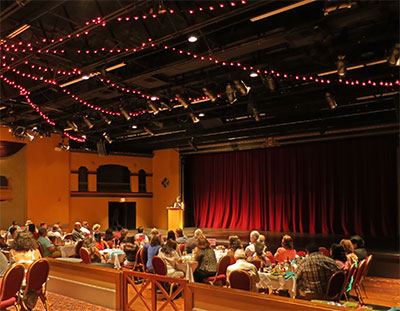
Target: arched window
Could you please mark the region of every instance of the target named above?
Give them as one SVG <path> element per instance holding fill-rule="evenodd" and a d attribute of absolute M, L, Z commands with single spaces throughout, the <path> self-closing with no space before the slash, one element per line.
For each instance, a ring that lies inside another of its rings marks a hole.
<path fill-rule="evenodd" d="M 87 192 L 88 190 L 88 169 L 85 167 L 83 166 L 79 168 L 78 175 L 78 191 L 83 192 Z"/>
<path fill-rule="evenodd" d="M 145 170 L 141 169 L 140 171 L 139 169 L 139 175 L 138 180 L 139 178 L 138 187 L 138 192 L 146 192 L 146 174 Z"/>
<path fill-rule="evenodd" d="M 130 183 L 130 172 L 128 168 L 124 166 L 118 165 L 103 165 L 98 167 L 97 172 L 97 192 L 131 192 Z"/>

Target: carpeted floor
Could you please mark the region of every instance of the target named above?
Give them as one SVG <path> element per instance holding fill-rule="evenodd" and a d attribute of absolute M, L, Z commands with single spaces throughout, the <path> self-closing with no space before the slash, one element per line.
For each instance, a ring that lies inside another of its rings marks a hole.
<path fill-rule="evenodd" d="M 48 292 L 47 295 L 50 303 L 50 307 L 51 311 L 113 311 L 110 309 L 95 305 L 75 299 L 60 295 L 54 293 Z M 39 299 L 35 308 L 34 307 L 34 311 L 45 311 L 44 307 L 42 303 Z"/>

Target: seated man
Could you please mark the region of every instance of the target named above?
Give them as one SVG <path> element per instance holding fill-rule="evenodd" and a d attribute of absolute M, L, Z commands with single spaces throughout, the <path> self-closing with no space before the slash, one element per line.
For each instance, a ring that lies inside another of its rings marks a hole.
<path fill-rule="evenodd" d="M 181 228 L 177 228 L 175 231 L 176 235 L 176 242 L 179 244 L 185 244 L 188 238 L 184 235 L 183 230 Z"/>
<path fill-rule="evenodd" d="M 86 236 L 90 234 L 89 225 L 90 224 L 86 221 L 83 221 L 82 224 L 81 230 L 84 236 Z"/>
<path fill-rule="evenodd" d="M 60 232 L 59 231 L 60 228 L 59 227 L 57 224 L 54 224 L 52 227 L 51 231 L 48 231 L 48 236 L 53 236 L 57 238 L 61 238 L 62 237 Z"/>
<path fill-rule="evenodd" d="M 251 257 L 255 252 L 255 248 L 254 245 L 257 241 L 260 235 L 261 234 L 257 231 L 252 231 L 250 234 L 250 242 L 248 246 L 246 247 L 245 252 L 245 253 L 247 257 Z"/>
<path fill-rule="evenodd" d="M 144 230 L 143 226 L 139 226 L 137 230 L 138 232 L 134 237 L 135 241 L 140 243 L 147 244 L 149 243 L 149 240 L 147 236 L 144 232 Z"/>
<path fill-rule="evenodd" d="M 201 229 L 196 229 L 194 232 L 194 236 L 188 239 L 187 239 L 185 247 L 185 251 L 188 253 L 192 253 L 193 250 L 197 247 L 198 243 L 198 239 L 202 236 L 203 236 L 203 233 Z"/>
<path fill-rule="evenodd" d="M 296 275 L 297 289 L 296 298 L 307 299 L 323 299 L 327 288 L 328 282 L 332 274 L 338 270 L 339 268 L 334 260 L 326 256 L 319 252 L 318 244 L 313 243 L 306 246 L 306 249 L 308 256 L 301 261 L 297 269 Z"/>
<path fill-rule="evenodd" d="M 73 241 L 83 240 L 84 239 L 84 235 L 82 231 L 81 230 L 82 227 L 80 222 L 76 222 L 74 225 L 74 230 L 72 232 L 72 237 Z"/>
<path fill-rule="evenodd" d="M 257 291 L 257 289 L 256 285 L 260 280 L 259 275 L 257 269 L 253 264 L 246 261 L 246 255 L 244 250 L 242 249 L 237 249 L 235 252 L 234 257 L 236 261 L 236 263 L 227 267 L 227 278 L 229 281 L 229 276 L 232 271 L 241 270 L 245 271 L 249 273 L 251 282 L 250 286 L 250 290 L 253 291 Z"/>
<path fill-rule="evenodd" d="M 43 249 L 43 257 L 51 257 L 55 258 L 57 257 L 61 257 L 61 253 L 50 241 L 47 237 L 47 230 L 44 228 L 43 228 L 39 230 L 39 234 L 38 243 L 40 243 Z"/>

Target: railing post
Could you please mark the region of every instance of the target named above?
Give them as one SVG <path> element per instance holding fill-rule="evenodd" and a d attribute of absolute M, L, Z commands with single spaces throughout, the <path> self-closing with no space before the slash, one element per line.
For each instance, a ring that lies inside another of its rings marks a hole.
<path fill-rule="evenodd" d="M 152 280 L 151 278 L 151 310 L 153 311 L 157 311 L 157 298 L 156 287 L 156 283 L 153 278 Z"/>

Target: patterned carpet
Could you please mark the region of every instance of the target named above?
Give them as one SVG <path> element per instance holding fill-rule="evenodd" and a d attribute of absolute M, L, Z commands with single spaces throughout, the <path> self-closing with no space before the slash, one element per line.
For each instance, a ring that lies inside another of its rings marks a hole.
<path fill-rule="evenodd" d="M 48 293 L 48 298 L 50 303 L 50 307 L 51 311 L 113 311 L 110 309 L 95 305 L 75 299 L 49 292 Z M 35 308 L 34 307 L 34 311 L 45 311 L 44 307 L 42 303 L 39 299 Z"/>

